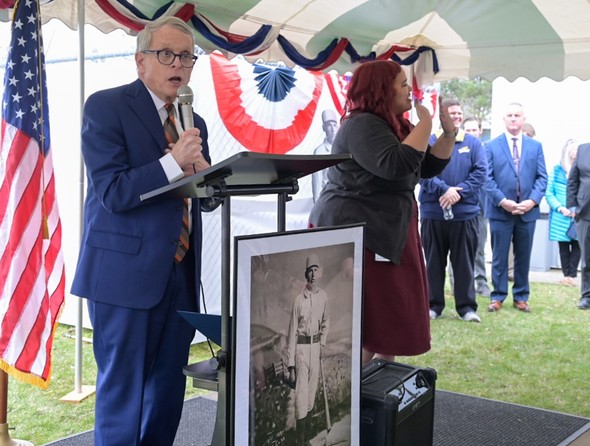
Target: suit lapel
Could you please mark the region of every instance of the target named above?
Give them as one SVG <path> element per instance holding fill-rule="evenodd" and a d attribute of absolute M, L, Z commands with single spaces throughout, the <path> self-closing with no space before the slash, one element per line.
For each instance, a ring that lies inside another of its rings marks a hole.
<path fill-rule="evenodd" d="M 523 134 L 522 138 L 521 155 L 521 164 L 523 163 L 525 158 L 527 157 L 529 150 L 529 142 L 527 137 Z"/>
<path fill-rule="evenodd" d="M 154 105 L 152 98 L 147 89 L 139 79 L 129 85 L 127 100 L 130 108 L 138 117 L 143 126 L 145 131 L 153 136 L 156 141 L 158 146 L 163 148 L 167 146 L 162 124 L 160 117 Z"/>

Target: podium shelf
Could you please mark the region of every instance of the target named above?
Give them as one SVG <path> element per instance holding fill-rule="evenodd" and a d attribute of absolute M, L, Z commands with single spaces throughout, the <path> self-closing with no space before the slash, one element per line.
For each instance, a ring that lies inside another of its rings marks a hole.
<path fill-rule="evenodd" d="M 208 360 L 190 364 L 183 367 L 183 373 L 192 379 L 193 383 L 193 387 L 217 392 L 219 390 L 218 377 L 218 371 L 213 369 L 212 368 Z"/>

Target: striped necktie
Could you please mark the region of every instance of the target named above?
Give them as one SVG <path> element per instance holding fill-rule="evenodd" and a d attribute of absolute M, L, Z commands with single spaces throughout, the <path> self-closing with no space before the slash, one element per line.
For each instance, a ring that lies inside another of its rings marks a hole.
<path fill-rule="evenodd" d="M 189 248 L 189 221 L 188 198 L 184 198 L 182 225 L 175 255 L 175 260 L 177 263 L 181 262 Z M 164 123 L 164 128 L 166 139 L 168 143 L 175 143 L 179 138 L 178 132 L 176 126 L 174 114 L 174 108 L 173 104 L 166 104 L 165 107 L 168 115 Z"/>
<path fill-rule="evenodd" d="M 520 180 L 519 176 L 520 164 L 520 157 L 518 149 L 517 142 L 518 138 L 511 138 L 513 142 L 512 151 L 513 159 L 517 175 L 517 201 L 521 200 L 520 199 Z"/>

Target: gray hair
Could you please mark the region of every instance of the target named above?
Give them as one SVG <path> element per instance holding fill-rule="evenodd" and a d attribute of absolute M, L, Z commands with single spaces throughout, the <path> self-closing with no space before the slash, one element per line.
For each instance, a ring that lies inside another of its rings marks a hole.
<path fill-rule="evenodd" d="M 143 30 L 138 33 L 137 38 L 137 52 L 138 52 L 150 49 L 150 47 L 154 32 L 165 26 L 170 26 L 190 36 L 193 43 L 193 47 L 195 46 L 194 35 L 190 26 L 182 20 L 174 16 L 166 16 L 146 24 Z"/>

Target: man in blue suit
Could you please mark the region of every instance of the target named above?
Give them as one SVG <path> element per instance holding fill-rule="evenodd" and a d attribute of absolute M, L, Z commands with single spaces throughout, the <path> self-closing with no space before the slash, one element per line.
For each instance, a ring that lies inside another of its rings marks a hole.
<path fill-rule="evenodd" d="M 525 120 L 522 104 L 512 103 L 507 106 L 504 121 L 507 131 L 485 144 L 488 161 L 488 179 L 483 188 L 487 195 L 486 216 L 489 220 L 492 251 L 492 279 L 493 289 L 488 310 L 494 312 L 499 311 L 508 294 L 508 258 L 511 240 L 514 248 L 514 284 L 512 288 L 513 304 L 519 311 L 530 312 L 529 299 L 530 292 L 529 279 L 530 262 L 536 221 L 540 217 L 539 204 L 545 193 L 547 182 L 547 176 L 543 151 L 541 143 L 524 135 L 522 130 Z"/>
<path fill-rule="evenodd" d="M 88 98 L 83 111 L 82 148 L 88 177 L 87 195 L 84 208 L 84 226 L 77 268 L 71 293 L 88 299 L 89 314 L 93 327 L 93 347 L 98 369 L 95 418 L 94 445 L 99 446 L 165 446 L 173 444 L 182 411 L 186 381 L 182 369 L 187 362 L 194 329 L 178 315 L 177 310 L 198 311 L 201 253 L 201 202 L 197 199 L 188 200 L 188 251 L 176 259 L 186 201 L 181 198 L 162 199 L 147 203 L 140 202 L 140 196 L 210 166 L 206 124 L 202 118 L 193 113 L 194 128 L 182 128 L 178 111 L 177 91 L 180 86 L 188 84 L 196 58 L 192 31 L 181 19 L 169 17 L 148 24 L 137 36 L 136 65 L 139 79 L 130 84 L 98 92 Z M 167 138 L 163 124 L 168 119 L 173 130 L 177 138 Z"/>

